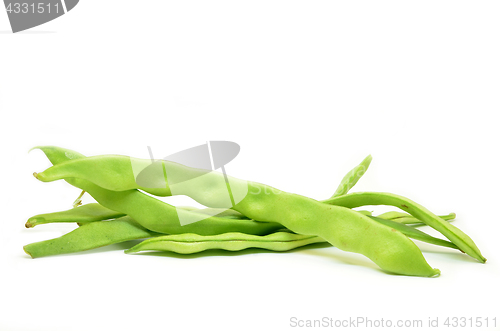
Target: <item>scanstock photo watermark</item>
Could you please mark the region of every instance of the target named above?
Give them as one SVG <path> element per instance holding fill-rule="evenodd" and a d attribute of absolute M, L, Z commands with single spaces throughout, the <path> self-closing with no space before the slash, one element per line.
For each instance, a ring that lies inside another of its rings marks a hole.
<path fill-rule="evenodd" d="M 67 13 L 71 10 L 78 4 L 79 0 L 4 0 L 5 6 L 13 34 L 15 33 L 32 28 L 53 20 Z"/>
<path fill-rule="evenodd" d="M 339 329 L 358 328 L 398 328 L 402 329 L 409 328 L 423 328 L 427 329 L 431 328 L 442 329 L 455 329 L 468 330 L 472 328 L 477 329 L 496 329 L 498 325 L 497 322 L 497 317 L 474 317 L 470 316 L 454 317 L 432 317 L 416 319 L 392 319 L 382 318 L 360 317 L 350 317 L 341 319 L 329 317 L 324 317 L 316 319 L 307 319 L 295 317 L 290 317 L 289 322 L 289 326 L 293 328 L 335 328 Z"/>

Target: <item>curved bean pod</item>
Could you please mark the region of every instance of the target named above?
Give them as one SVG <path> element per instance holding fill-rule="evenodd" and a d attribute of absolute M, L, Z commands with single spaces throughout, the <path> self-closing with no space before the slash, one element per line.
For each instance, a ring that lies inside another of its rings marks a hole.
<path fill-rule="evenodd" d="M 146 187 L 138 185 L 134 174 L 133 165 L 137 168 L 144 169 L 151 165 L 151 160 L 132 158 L 127 156 L 117 155 L 100 155 L 81 158 L 72 158 L 56 164 L 42 172 L 35 175 L 37 179 L 44 182 L 48 182 L 63 179 L 76 178 L 93 182 L 108 190 L 115 191 L 123 191 L 133 189 L 141 189 L 154 195 L 163 196 L 171 196 L 170 188 L 164 184 L 165 180 L 164 171 L 161 166 L 163 161 L 158 161 L 160 166 L 153 169 L 158 171 L 150 172 L 156 177 L 149 180 L 151 185 Z M 195 169 L 202 175 L 211 172 L 199 169 Z M 158 183 L 161 183 L 161 187 L 157 188 Z M 36 147 L 43 150 L 44 147 Z"/>
<path fill-rule="evenodd" d="M 331 198 L 332 198 L 346 194 L 358 181 L 364 174 L 367 170 L 372 160 L 372 156 L 368 155 L 361 163 L 345 175 L 340 184 Z"/>
<path fill-rule="evenodd" d="M 396 212 L 392 213 L 392 212 L 385 213 L 377 216 L 372 216 L 370 212 L 362 210 L 357 212 L 363 214 L 380 223 L 395 229 L 401 232 L 409 238 L 432 244 L 455 249 L 459 249 L 456 245 L 446 240 L 440 239 L 432 236 L 415 228 L 414 226 L 409 226 L 405 224 L 407 222 L 413 224 L 425 224 L 415 218 L 409 214 Z M 202 212 L 207 209 L 211 212 L 212 208 L 200 209 L 192 207 L 187 207 L 190 210 L 196 212 Z M 234 214 L 244 216 L 240 213 L 231 210 L 227 210 L 234 212 Z M 231 219 L 233 213 L 229 213 L 228 215 L 222 217 L 230 217 Z M 444 219 L 452 216 L 450 215 L 441 216 Z M 393 219 L 389 218 L 397 215 L 394 213 L 398 214 L 396 218 Z M 407 217 L 402 217 L 402 215 L 407 215 Z M 279 232 L 283 232 L 283 230 L 279 230 Z M 260 235 L 255 237 L 261 237 Z M 327 242 L 324 239 L 323 242 Z M 185 207 L 179 207 L 182 208 L 187 208 Z M 399 221 L 403 219 L 406 220 Z"/>
<path fill-rule="evenodd" d="M 395 229 L 401 232 L 409 238 L 432 244 L 455 249 L 459 249 L 456 245 L 448 241 L 434 237 L 411 226 L 406 225 L 406 223 L 417 225 L 426 225 L 409 214 L 406 213 L 392 212 L 385 213 L 377 216 L 372 216 L 370 212 L 362 210 L 357 212 L 363 214 L 380 223 Z M 212 208 L 199 209 L 192 207 L 177 207 L 180 208 L 186 208 L 189 210 L 196 212 L 203 212 L 205 209 L 212 213 Z M 228 217 L 232 219 L 233 215 L 244 217 L 242 214 L 232 210 L 227 210 L 235 213 L 224 214 L 222 217 Z M 449 215 L 438 216 L 446 220 L 451 217 L 454 217 L 454 213 Z M 283 232 L 283 230 L 279 230 L 279 232 Z M 323 242 L 327 242 L 324 239 Z M 223 214 L 219 214 L 219 216 Z"/>
<path fill-rule="evenodd" d="M 24 247 L 24 251 L 33 258 L 84 251 L 116 243 L 132 240 L 152 237 L 160 234 L 149 231 L 138 224 L 128 216 L 126 216 L 115 220 L 87 223 L 64 235 L 58 238 L 48 240 L 29 244 Z"/>
<path fill-rule="evenodd" d="M 70 222 L 85 223 L 106 220 L 124 216 L 126 215 L 104 207 L 97 203 L 90 203 L 85 205 L 67 210 L 58 212 L 41 214 L 29 218 L 25 225 L 27 229 L 41 224 L 60 222 Z"/>
<path fill-rule="evenodd" d="M 391 211 L 380 214 L 376 217 L 378 217 L 386 219 L 394 220 L 394 221 L 399 218 L 408 217 L 414 217 L 409 214 L 404 212 L 396 211 Z"/>
<path fill-rule="evenodd" d="M 110 190 L 121 191 L 140 188 L 151 194 L 158 194 L 162 196 L 173 195 L 169 185 L 171 181 L 169 174 L 174 178 L 193 177 L 202 175 L 206 178 L 200 183 L 210 188 L 200 192 L 200 185 L 195 182 L 194 184 L 186 183 L 179 189 L 179 184 L 175 184 L 177 188 L 174 195 L 183 194 L 190 196 L 201 204 L 229 208 L 233 206 L 219 202 L 218 197 L 226 195 L 226 182 L 220 179 L 220 173 L 191 168 L 173 162 L 161 161 L 169 170 L 166 175 L 163 170 L 149 173 L 154 178 L 149 182 L 156 183 L 163 182 L 164 188 L 150 188 L 139 186 L 134 176 L 132 164 L 141 169 L 151 165 L 151 160 L 138 159 L 117 155 L 104 155 L 91 157 L 76 159 L 56 165 L 36 175 L 37 178 L 43 181 L 52 181 L 69 177 L 73 177 L 93 182 Z M 359 165 L 354 168 L 345 176 L 334 195 L 344 194 L 355 185 L 368 168 L 372 158 L 369 154 Z M 405 215 L 407 217 L 411 215 L 395 212 L 391 212 L 377 216 L 390 219 Z M 238 187 L 246 186 L 246 182 L 230 177 L 230 182 Z M 406 218 L 400 221 L 417 224 L 419 220 Z M 218 195 L 212 192 L 223 192 Z M 250 187 L 257 187 L 250 183 Z M 329 203 L 330 199 L 323 201 Z M 191 176 L 185 176 L 186 172 Z M 250 188 L 250 193 L 254 191 Z"/>
<path fill-rule="evenodd" d="M 252 219 L 278 223 L 297 233 L 305 235 L 313 235 L 321 237 L 340 249 L 365 255 L 383 269 L 394 273 L 419 276 L 434 276 L 439 274 L 439 270 L 431 268 L 427 263 L 418 247 L 401 232 L 379 223 L 366 216 L 344 207 L 332 206 L 301 196 L 280 191 L 261 184 L 242 181 L 231 177 L 228 182 L 239 187 L 248 186 L 248 193 L 231 208 Z M 99 156 L 65 162 L 47 169 L 36 177 L 43 181 L 49 181 L 74 177 L 91 181 L 107 189 L 121 191 L 116 194 L 127 194 L 129 189 L 140 188 L 135 181 L 130 158 L 117 156 Z M 213 208 L 221 208 L 219 197 L 227 194 L 227 186 L 222 174 L 215 172 L 205 173 L 200 177 L 200 170 L 164 161 L 169 170 L 167 174 L 183 178 L 204 177 L 194 183 L 187 180 L 178 192 L 189 196 L 200 203 Z M 93 187 L 81 187 L 104 205 L 92 192 Z M 167 195 L 172 194 L 168 184 L 161 193 Z M 119 201 L 133 202 L 137 198 L 129 199 L 125 195 Z M 131 216 L 136 218 L 125 210 L 119 210 Z M 155 207 L 146 208 L 158 212 Z"/>
<path fill-rule="evenodd" d="M 464 233 L 453 225 L 443 220 L 422 206 L 407 198 L 390 193 L 374 192 L 360 192 L 358 193 L 351 193 L 341 196 L 323 201 L 325 203 L 338 206 L 343 206 L 348 208 L 352 208 L 369 205 L 390 205 L 401 209 L 407 212 L 416 218 L 440 232 L 463 251 L 472 257 L 483 263 L 487 261 L 482 255 L 478 248 L 469 236 Z"/>
<path fill-rule="evenodd" d="M 211 236 L 202 236 L 190 233 L 175 235 L 162 236 L 145 240 L 133 247 L 125 251 L 125 253 L 134 253 L 144 251 L 169 251 L 181 254 L 191 254 L 212 249 L 219 249 L 231 251 L 237 251 L 249 248 L 260 248 L 275 251 L 287 251 L 296 248 L 316 243 L 325 242 L 325 240 L 316 236 L 308 236 L 285 232 L 278 232 L 263 236 L 250 235 L 239 233 L 227 233 Z"/>
<path fill-rule="evenodd" d="M 219 196 L 227 196 L 226 182 L 220 178 L 220 173 L 191 168 L 173 162 L 163 161 L 159 162 L 168 168 L 168 173 L 163 170 L 149 173 L 153 178 L 150 183 L 163 183 L 163 188 L 157 187 L 151 188 L 138 185 L 133 170 L 132 164 L 141 169 L 151 165 L 151 160 L 131 158 L 127 156 L 113 155 L 102 155 L 76 159 L 76 156 L 70 161 L 55 165 L 40 173 L 36 173 L 36 178 L 42 181 L 48 182 L 71 177 L 90 181 L 104 188 L 114 191 L 123 191 L 133 189 L 141 189 L 154 195 L 166 196 L 183 194 L 193 197 L 196 201 L 204 205 L 209 205 L 222 210 L 232 207 L 228 199 L 220 201 Z M 355 185 L 368 168 L 372 159 L 371 154 L 346 175 L 339 186 L 334 196 L 344 194 Z M 216 187 L 216 189 L 209 189 L 200 194 L 198 182 L 181 184 L 175 183 L 176 188 L 173 195 L 169 184 L 177 178 L 201 176 L 205 179 L 200 183 L 208 187 Z M 412 215 L 395 212 L 390 212 L 377 217 L 392 219 L 401 216 L 410 216 Z M 246 186 L 246 182 L 228 176 L 232 185 L 239 187 Z M 218 195 L 212 193 L 225 191 Z M 328 203 L 332 198 L 322 201 Z M 405 219 L 406 223 L 413 220 Z M 209 208 L 202 213 L 208 213 Z M 191 176 L 185 176 L 187 172 Z M 169 174 L 173 179 L 169 180 Z"/>
<path fill-rule="evenodd" d="M 67 182 L 87 192 L 98 202 L 103 206 L 120 213 L 128 215 L 144 227 L 152 231 L 168 234 L 178 234 L 188 232 L 203 235 L 214 235 L 229 232 L 239 232 L 260 235 L 272 233 L 284 227 L 280 224 L 272 222 L 267 223 L 250 220 L 231 219 L 222 217 L 207 217 L 200 221 L 200 215 L 189 211 L 176 208 L 139 191 L 134 189 L 118 192 L 107 190 L 85 179 L 77 178 L 77 175 L 70 178 L 64 178 Z M 86 160 L 85 156 L 76 152 L 51 146 L 40 146 L 36 148 L 42 150 L 54 165 L 50 169 L 67 163 Z M 192 219 L 198 221 L 190 224 L 181 225 L 179 221 L 180 216 L 186 223 Z M 100 168 L 93 168 L 96 173 L 100 173 Z M 73 158 L 68 161 L 68 155 Z"/>
<path fill-rule="evenodd" d="M 294 232 L 305 235 L 314 235 L 322 237 L 334 246 L 342 250 L 364 254 L 384 270 L 400 274 L 422 276 L 434 276 L 439 274 L 439 270 L 430 268 L 418 247 L 401 232 L 379 223 L 366 216 L 347 208 L 331 208 L 320 202 L 301 196 L 272 189 L 275 194 L 249 194 L 233 208 L 251 218 L 279 222 Z M 253 187 L 260 186 L 260 192 L 266 192 L 263 184 L 251 183 Z"/>
<path fill-rule="evenodd" d="M 134 253 L 144 251 L 169 251 L 181 254 L 192 254 L 211 249 L 219 249 L 233 251 L 241 250 L 249 248 L 260 248 L 275 251 L 286 251 L 301 247 L 315 243 L 326 243 L 327 241 L 320 237 L 314 236 L 301 235 L 294 233 L 279 231 L 270 235 L 260 236 L 237 233 L 228 233 L 211 236 L 202 236 L 188 233 L 184 234 L 161 236 L 145 240 L 133 247 L 125 251 L 125 253 Z M 455 245 L 447 241 L 433 237 L 420 231 L 407 226 L 396 223 L 396 226 L 400 226 L 399 230 L 409 237 L 429 243 L 452 248 L 458 249 Z M 373 219 L 385 224 L 392 222 L 388 220 L 382 220 L 374 217 Z"/>
<path fill-rule="evenodd" d="M 408 217 L 406 217 L 396 218 L 394 221 L 401 224 L 411 225 L 413 227 L 419 227 L 427 225 L 421 221 L 412 216 Z M 455 219 L 453 218 L 446 217 L 449 215 L 443 215 L 441 216 L 437 216 L 439 217 L 446 221 L 451 222 Z"/>
<path fill-rule="evenodd" d="M 336 191 L 331 198 L 334 198 L 348 193 L 350 189 L 354 186 L 367 170 L 372 160 L 371 154 L 357 166 L 344 176 L 344 177 Z M 391 220 L 400 223 L 404 224 L 425 225 L 424 223 L 407 213 L 394 211 L 390 211 L 376 216 L 379 218 Z M 449 215 L 437 216 L 445 220 L 452 220 L 456 217 L 455 213 L 450 213 Z M 371 213 L 366 215 L 371 216 Z"/>
<path fill-rule="evenodd" d="M 378 215 L 377 217 L 386 219 L 394 221 L 399 223 L 406 224 L 412 224 L 421 225 L 421 224 L 425 225 L 426 224 L 409 214 L 404 212 L 391 211 Z M 455 219 L 456 218 L 456 214 L 455 213 L 451 213 L 447 215 L 438 215 L 438 217 L 446 221 L 450 221 Z"/>
<path fill-rule="evenodd" d="M 456 245 L 449 241 L 441 239 L 431 236 L 426 233 L 419 230 L 411 226 L 386 219 L 377 217 L 369 216 L 371 218 L 382 224 L 386 225 L 390 227 L 399 231 L 407 236 L 407 237 L 432 244 L 455 249 L 460 249 Z"/>

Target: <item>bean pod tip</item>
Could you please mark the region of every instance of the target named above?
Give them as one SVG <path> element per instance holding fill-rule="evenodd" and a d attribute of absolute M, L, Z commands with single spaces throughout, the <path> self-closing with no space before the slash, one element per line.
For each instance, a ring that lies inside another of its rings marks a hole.
<path fill-rule="evenodd" d="M 26 246 L 23 247 L 24 252 L 30 256 L 32 258 L 34 258 L 30 252 L 26 250 Z"/>
<path fill-rule="evenodd" d="M 433 269 L 434 273 L 434 274 L 429 277 L 433 277 L 431 278 L 439 277 L 441 273 L 441 271 L 439 269 L 435 268 Z"/>

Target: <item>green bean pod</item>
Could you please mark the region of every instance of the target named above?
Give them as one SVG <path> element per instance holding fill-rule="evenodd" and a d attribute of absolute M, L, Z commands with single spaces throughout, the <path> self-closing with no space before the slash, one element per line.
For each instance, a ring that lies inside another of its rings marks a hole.
<path fill-rule="evenodd" d="M 266 195 L 249 195 L 233 208 L 252 218 L 278 222 L 295 232 L 304 235 L 314 235 L 322 237 L 334 246 L 342 250 L 363 254 L 369 258 L 384 270 L 399 274 L 422 276 L 435 276 L 440 273 L 438 269 L 432 269 L 427 263 L 418 247 L 401 232 L 372 220 L 366 216 L 346 208 L 329 208 L 324 204 L 317 201 L 293 194 L 283 192 L 278 194 Z"/>
<path fill-rule="evenodd" d="M 359 192 L 357 193 L 351 193 L 341 196 L 323 201 L 324 203 L 351 208 L 369 205 L 390 205 L 402 209 L 431 227 L 440 232 L 463 251 L 472 257 L 483 263 L 487 261 L 486 260 L 470 237 L 454 226 L 435 215 L 424 207 L 407 198 L 390 193 L 374 192 Z"/>
<path fill-rule="evenodd" d="M 152 231 L 168 234 L 193 233 L 201 235 L 214 235 L 229 232 L 238 232 L 259 235 L 269 234 L 284 228 L 281 224 L 270 222 L 260 222 L 252 220 L 238 219 L 201 215 L 187 210 L 179 209 L 134 189 L 117 192 L 108 190 L 78 176 L 72 176 L 64 179 L 70 184 L 87 192 L 101 205 L 116 212 L 128 215 L 144 227 Z M 54 166 L 61 169 L 60 165 L 77 161 L 86 161 L 85 156 L 69 150 L 51 146 L 35 147 L 41 149 L 46 155 Z M 90 166 L 87 170 L 99 173 L 102 168 L 83 162 Z M 179 220 L 180 218 L 185 221 L 182 225 Z M 67 159 L 68 155 L 72 158 Z"/>
<path fill-rule="evenodd" d="M 30 227 L 38 224 L 42 224 L 58 222 L 76 222 L 80 225 L 92 222 L 106 220 L 125 216 L 95 203 L 92 203 L 65 211 L 45 214 L 41 214 L 31 218 L 28 222 Z M 457 249 L 455 245 L 447 241 L 437 238 L 431 236 L 414 228 L 390 220 L 377 217 L 372 217 L 370 212 L 364 211 L 356 211 L 359 213 L 366 215 L 380 223 L 396 229 L 410 238 L 433 244 Z M 218 213 L 218 217 L 242 219 L 248 219 L 240 213 L 233 210 L 215 210 L 212 208 L 198 209 L 194 207 L 176 207 L 183 209 L 210 215 L 214 212 Z M 276 232 L 282 232 L 287 231 L 292 234 L 289 229 L 281 229 Z M 318 242 L 327 242 L 322 239 Z M 307 243 L 309 241 L 299 241 Z M 256 236 L 257 239 L 262 236 Z M 288 250 L 284 248 L 281 250 Z"/>
<path fill-rule="evenodd" d="M 367 170 L 370 164 L 372 159 L 371 154 L 358 165 L 345 175 L 341 182 L 336 191 L 331 198 L 334 198 L 348 193 L 350 189 L 354 186 Z M 391 220 L 400 223 L 405 224 L 422 225 L 426 224 L 407 213 L 394 211 L 390 211 L 376 216 L 379 218 Z M 452 220 L 457 216 L 453 213 L 448 214 L 450 215 L 438 216 L 445 220 Z M 372 213 L 368 214 L 364 214 L 371 216 Z"/>
<path fill-rule="evenodd" d="M 439 274 L 439 270 L 431 268 L 416 245 L 399 231 L 377 222 L 366 216 L 344 207 L 332 206 L 301 196 L 280 191 L 265 185 L 243 181 L 230 177 L 228 181 L 232 187 L 246 188 L 248 193 L 242 199 L 233 199 L 238 202 L 232 208 L 250 218 L 268 222 L 281 224 L 296 233 L 304 235 L 312 235 L 321 237 L 340 249 L 365 255 L 386 271 L 400 274 L 420 276 L 434 276 Z M 120 191 L 115 194 L 127 194 L 137 188 L 146 189 L 137 184 L 131 163 L 139 163 L 143 161 L 126 157 L 113 155 L 71 160 L 52 167 L 37 175 L 37 178 L 43 181 L 51 181 L 59 179 L 78 178 L 90 181 L 106 189 Z M 213 208 L 227 208 L 227 202 L 220 197 L 227 196 L 228 188 L 227 182 L 220 173 L 201 171 L 170 162 L 163 161 L 163 172 L 156 172 L 150 180 L 157 183 L 163 181 L 167 185 L 163 188 L 157 186 L 149 192 L 153 194 L 172 195 L 171 182 L 176 185 L 176 194 L 184 194 L 204 205 Z M 106 207 L 106 201 L 111 195 L 107 192 L 102 201 L 92 193 L 93 187 L 87 185 L 80 188 L 88 192 Z M 126 205 L 139 199 L 122 196 L 120 200 Z M 148 208 L 154 214 L 158 214 L 160 210 L 152 201 L 147 203 L 153 207 Z M 199 178 L 195 181 L 184 181 L 179 186 L 178 178 Z M 131 216 L 144 226 L 149 228 L 125 210 L 118 210 Z"/>
<path fill-rule="evenodd" d="M 419 230 L 414 227 L 387 219 L 382 218 L 378 217 L 368 216 L 372 219 L 380 223 L 388 226 L 399 231 L 408 237 L 414 239 L 424 242 L 432 244 L 455 249 L 460 249 L 456 245 L 449 241 L 441 239 L 431 236 L 428 234 Z"/>
<path fill-rule="evenodd" d="M 275 251 L 286 251 L 316 243 L 325 242 L 325 240 L 316 236 L 308 236 L 285 232 L 277 232 L 263 236 L 250 235 L 239 233 L 227 233 L 211 236 L 202 236 L 188 233 L 184 234 L 162 236 L 145 240 L 129 249 L 124 253 L 134 253 L 144 251 L 169 251 L 181 254 L 191 254 L 213 249 L 219 249 L 231 251 L 238 251 L 250 248 L 260 248 Z"/>
<path fill-rule="evenodd" d="M 146 238 L 160 235 L 144 228 L 128 216 L 109 221 L 91 222 L 83 225 L 68 233 L 58 238 L 43 241 L 29 244 L 24 247 L 24 251 L 33 258 L 84 251 L 130 240 Z"/>
<path fill-rule="evenodd" d="M 391 211 L 378 215 L 377 216 L 377 217 L 386 219 L 394 221 L 403 224 L 425 225 L 425 223 L 409 214 L 404 212 Z M 447 215 L 438 215 L 438 217 L 446 221 L 450 221 L 455 219 L 456 215 L 455 213 L 451 213 Z"/>
<path fill-rule="evenodd" d="M 394 221 L 399 218 L 412 217 L 414 217 L 409 214 L 404 212 L 396 211 L 389 211 L 376 216 L 378 217 L 386 219 L 394 220 Z"/>
<path fill-rule="evenodd" d="M 232 207 L 230 200 L 226 192 L 215 194 L 213 190 L 207 190 L 202 194 L 191 194 L 195 191 L 199 191 L 199 186 L 190 184 L 178 184 L 180 178 L 203 176 L 202 185 L 220 187 L 227 187 L 227 183 L 222 179 L 219 173 L 198 169 L 191 168 L 172 162 L 158 161 L 152 164 L 150 160 L 131 158 L 127 156 L 113 155 L 105 155 L 82 158 L 73 157 L 72 161 L 62 162 L 40 173 L 36 174 L 36 178 L 42 181 L 51 181 L 73 177 L 90 181 L 104 188 L 114 191 L 123 191 L 133 189 L 141 189 L 149 193 L 160 196 L 181 195 L 192 196 L 198 202 L 204 205 L 209 205 L 217 207 L 224 213 L 228 213 L 227 209 Z M 347 193 L 357 182 L 366 171 L 372 159 L 370 155 L 357 166 L 345 175 L 334 196 L 339 196 Z M 144 169 L 155 165 L 148 174 L 152 178 L 148 181 L 153 187 L 149 187 L 138 185 L 138 180 L 133 168 Z M 391 219 L 402 216 L 411 217 L 412 215 L 395 212 L 390 212 L 377 217 Z M 228 176 L 230 183 L 238 187 L 246 187 L 245 183 L 241 184 L 241 181 Z M 209 208 L 204 211 L 196 210 L 192 211 L 213 214 L 213 210 L 218 208 Z M 404 219 L 405 222 L 416 224 L 419 220 Z M 240 214 L 235 214 L 235 218 L 248 218 Z M 170 188 L 172 182 L 175 189 Z M 75 151 L 70 155 L 76 155 Z M 222 192 L 219 188 L 216 192 Z M 191 176 L 186 176 L 187 172 Z M 227 197 L 222 199 L 219 197 Z"/>
<path fill-rule="evenodd" d="M 212 249 L 219 249 L 233 251 L 243 250 L 249 248 L 260 248 L 275 251 L 286 251 L 316 243 L 327 243 L 326 239 L 316 236 L 311 236 L 301 235 L 294 233 L 278 231 L 272 234 L 263 236 L 252 235 L 237 233 L 228 233 L 211 236 L 202 236 L 188 233 L 184 234 L 161 236 L 145 240 L 133 247 L 125 251 L 125 253 L 134 253 L 144 251 L 168 251 L 183 254 L 191 254 Z M 450 242 L 434 237 L 415 229 L 398 223 L 394 224 L 387 224 L 393 221 L 380 219 L 373 217 L 374 220 L 390 226 L 399 226 L 398 230 L 409 237 L 415 239 L 429 243 L 451 248 L 458 248 Z"/>
<path fill-rule="evenodd" d="M 367 170 L 372 160 L 372 156 L 368 155 L 362 162 L 345 175 L 335 192 L 331 198 L 347 194 L 349 190 L 353 187 L 364 174 Z"/>
<path fill-rule="evenodd" d="M 41 214 L 29 218 L 25 225 L 27 229 L 41 224 L 64 222 L 70 222 L 85 223 L 106 220 L 126 216 L 123 214 L 106 208 L 97 203 L 90 203 L 85 205 L 67 210 L 58 212 Z"/>

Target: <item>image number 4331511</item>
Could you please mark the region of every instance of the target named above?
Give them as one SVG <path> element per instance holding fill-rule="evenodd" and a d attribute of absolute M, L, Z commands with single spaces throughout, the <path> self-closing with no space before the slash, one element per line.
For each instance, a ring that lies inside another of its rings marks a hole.
<path fill-rule="evenodd" d="M 13 33 L 23 31 L 40 25 L 64 15 L 76 6 L 79 0 L 4 0 L 4 3 Z"/>

